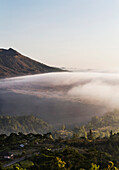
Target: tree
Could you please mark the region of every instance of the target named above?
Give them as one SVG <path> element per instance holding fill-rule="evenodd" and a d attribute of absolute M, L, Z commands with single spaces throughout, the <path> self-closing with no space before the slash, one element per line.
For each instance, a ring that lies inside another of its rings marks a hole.
<path fill-rule="evenodd" d="M 64 123 L 62 126 L 62 130 L 65 130 L 66 128 Z"/>
<path fill-rule="evenodd" d="M 88 134 L 88 139 L 93 140 L 93 133 L 91 129 L 90 130 Z"/>
<path fill-rule="evenodd" d="M 112 129 L 110 132 L 110 138 L 113 136 Z"/>

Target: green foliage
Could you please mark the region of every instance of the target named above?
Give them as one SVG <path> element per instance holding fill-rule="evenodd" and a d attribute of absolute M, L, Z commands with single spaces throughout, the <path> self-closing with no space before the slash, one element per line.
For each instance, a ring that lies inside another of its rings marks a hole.
<path fill-rule="evenodd" d="M 93 117 L 91 121 L 86 125 L 86 130 L 87 128 L 90 129 L 94 129 L 107 127 L 106 130 L 109 129 L 110 132 L 111 130 L 116 128 L 119 127 L 119 111 L 115 110 L 113 112 L 109 112 L 100 117 L 97 116 Z"/>
<path fill-rule="evenodd" d="M 34 163 L 32 161 L 26 160 L 21 162 L 20 163 L 20 164 L 22 167 L 27 169 L 28 168 L 34 166 Z"/>
<path fill-rule="evenodd" d="M 68 130 L 61 130 L 57 132 L 59 136 L 60 140 L 53 138 L 51 132 L 43 135 L 31 133 L 26 135 L 20 132 L 17 134 L 12 132 L 8 137 L 4 134 L 0 134 L 0 142 L 1 148 L 11 148 L 15 146 L 19 146 L 19 143 L 27 143 L 24 148 L 22 154 L 28 156 L 27 159 L 15 165 L 14 169 L 24 170 L 25 168 L 29 170 L 41 170 L 39 169 L 57 170 L 61 169 L 64 170 L 73 170 L 77 169 L 82 170 L 118 170 L 119 166 L 119 133 L 115 134 L 113 129 L 106 128 L 109 126 L 108 121 L 109 121 L 111 125 L 110 127 L 115 126 L 112 128 L 118 127 L 119 121 L 119 116 L 116 116 L 118 112 L 114 111 L 116 112 L 111 115 L 109 113 L 101 117 L 95 117 L 85 126 L 80 127 L 76 127 L 74 133 L 73 137 L 61 138 L 66 133 L 68 133 Z M 31 155 L 30 158 L 27 154 L 27 149 L 30 149 L 31 145 L 33 150 L 36 149 L 36 154 Z M 25 121 L 26 123 L 26 118 L 23 119 L 21 116 L 19 119 L 19 124 L 23 124 L 20 122 L 23 122 L 24 127 L 26 130 Z M 97 138 L 95 134 L 96 129 L 102 138 Z M 5 118 L 13 123 L 9 116 Z M 15 122 L 17 122 L 19 118 L 15 117 Z M 35 121 L 40 119 L 34 118 L 33 119 L 34 123 Z M 31 128 L 33 132 L 32 125 L 27 128 Z M 38 125 L 36 122 L 36 126 L 33 127 L 37 127 Z M 29 119 L 30 123 L 33 122 Z M 83 136 L 80 138 L 81 134 Z M 40 123 L 42 124 L 42 120 Z M 112 120 L 112 125 L 111 123 Z M 105 123 L 105 128 L 104 126 Z"/>
<path fill-rule="evenodd" d="M 19 132 L 26 133 L 44 133 L 48 131 L 49 131 L 50 127 L 47 123 L 40 119 L 36 117 L 32 116 L 18 116 L 14 117 L 6 116 L 0 116 L 0 133 L 2 134 L 4 133 L 9 134 L 13 132 L 15 133 Z M 4 139 L 4 136 L 3 137 Z"/>
<path fill-rule="evenodd" d="M 56 156 L 55 167 L 57 169 L 65 169 L 66 162 L 61 160 L 61 158 L 57 157 Z"/>
<path fill-rule="evenodd" d="M 27 170 L 23 168 L 18 166 L 14 166 L 14 170 Z"/>
<path fill-rule="evenodd" d="M 100 166 L 93 163 L 92 162 L 90 170 L 99 170 Z"/>
<path fill-rule="evenodd" d="M 92 118 L 90 122 L 88 122 L 88 124 L 81 126 L 76 126 L 74 130 L 74 133 L 77 133 L 79 137 L 83 136 L 83 137 L 85 136 L 86 138 L 86 133 L 90 131 L 91 128 L 93 133 L 93 137 L 94 139 L 98 137 L 104 138 L 102 137 L 109 137 L 112 133 L 113 132 L 114 133 L 115 133 L 119 132 L 119 111 L 117 110 L 112 111 L 114 112 L 109 112 L 100 117 L 96 116 Z M 112 131 L 111 133 L 111 129 Z"/>
<path fill-rule="evenodd" d="M 118 170 L 118 168 L 113 165 L 115 164 L 111 161 L 109 161 L 107 168 L 104 168 L 104 170 Z"/>
<path fill-rule="evenodd" d="M 50 155 L 43 154 L 36 156 L 33 158 L 34 164 L 33 169 L 35 169 L 37 165 L 37 169 L 50 169 L 48 170 L 53 169 L 55 170 L 56 168 L 56 170 L 61 169 L 65 169 L 66 162 L 62 160 L 60 159 L 62 158 L 58 158 L 60 157 L 53 155 L 55 154 Z"/>
<path fill-rule="evenodd" d="M 60 170 L 58 169 L 67 170 L 73 170 L 77 169 L 82 170 L 117 170 L 119 167 L 119 134 L 112 134 L 111 138 L 95 139 L 91 140 L 87 138 L 76 138 L 64 139 L 60 141 L 56 140 L 52 140 L 48 138 L 51 134 L 50 132 L 48 133 L 43 135 L 37 134 L 29 134 L 25 135 L 22 133 L 17 134 L 13 133 L 6 137 L 7 136 L 1 135 L 5 137 L 3 141 L 1 142 L 3 142 L 9 146 L 13 146 L 18 144 L 16 143 L 23 141 L 33 139 L 31 143 L 25 146 L 21 156 L 22 158 L 25 154 L 27 160 L 22 161 L 14 165 L 14 169 L 24 170 L 25 168 L 28 170 L 40 170 L 44 169 L 53 170 Z M 33 145 L 34 141 L 39 141 L 40 143 L 40 140 L 44 142 L 39 144 L 41 145 Z M 31 148 L 33 149 L 32 154 L 28 155 L 28 151 L 32 149 Z M 8 168 L 9 170 L 13 169 L 13 164 L 12 166 Z M 34 153 L 34 149 L 36 149 L 36 153 Z M 91 130 L 90 132 L 90 136 L 92 134 Z"/>

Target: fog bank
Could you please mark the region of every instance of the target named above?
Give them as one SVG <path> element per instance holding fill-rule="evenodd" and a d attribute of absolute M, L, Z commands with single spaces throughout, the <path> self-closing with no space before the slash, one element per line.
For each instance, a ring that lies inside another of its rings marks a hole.
<path fill-rule="evenodd" d="M 0 82 L 0 110 L 2 114 L 10 114 L 10 110 L 14 115 L 16 110 L 18 114 L 28 114 L 30 107 L 30 113 L 33 114 L 39 113 L 38 114 L 41 118 L 50 119 L 50 117 L 53 121 L 53 114 L 56 121 L 57 117 L 61 123 L 62 122 L 67 120 L 71 123 L 76 121 L 81 122 L 89 119 L 93 116 L 99 114 L 97 115 L 103 114 L 104 111 L 112 109 L 119 109 L 119 73 L 115 73 L 83 72 L 66 72 L 64 73 L 55 73 L 41 74 L 29 76 L 25 76 L 13 78 L 1 79 Z M 25 101 L 25 105 L 21 104 L 23 96 L 27 96 L 29 100 Z M 23 108 L 20 110 L 19 105 Z M 9 106 L 9 111 L 7 108 Z M 37 105 L 37 107 L 33 108 Z M 5 107 L 6 103 L 6 109 Z M 89 114 L 88 112 L 89 109 Z"/>

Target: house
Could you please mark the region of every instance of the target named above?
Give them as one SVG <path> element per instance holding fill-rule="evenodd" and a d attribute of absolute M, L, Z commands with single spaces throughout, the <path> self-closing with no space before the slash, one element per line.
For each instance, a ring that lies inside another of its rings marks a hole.
<path fill-rule="evenodd" d="M 22 148 L 24 148 L 24 144 L 22 144 L 18 145 Z"/>
<path fill-rule="evenodd" d="M 0 153 L 0 159 L 9 159 L 7 160 L 12 159 L 13 159 L 13 155 L 14 157 L 13 153 L 7 152 L 8 151 L 4 151 Z"/>

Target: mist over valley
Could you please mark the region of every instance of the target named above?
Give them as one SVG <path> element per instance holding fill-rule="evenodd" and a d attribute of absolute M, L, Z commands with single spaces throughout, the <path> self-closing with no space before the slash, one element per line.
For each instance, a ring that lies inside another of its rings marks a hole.
<path fill-rule="evenodd" d="M 50 73 L 33 75 L 2 79 L 0 81 L 0 114 L 3 115 L 11 115 L 9 116 L 16 115 L 20 116 L 27 115 L 32 115 L 37 116 L 42 119 L 54 125 L 60 125 L 64 123 L 68 125 L 80 124 L 85 123 L 90 120 L 94 116 L 99 115 L 97 116 L 102 116 L 106 112 L 115 109 L 119 109 L 119 104 L 118 100 L 119 96 L 119 73 L 111 73 L 89 72 L 66 72 L 64 73 Z"/>

